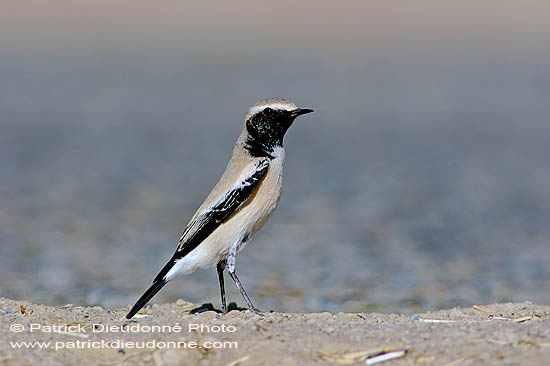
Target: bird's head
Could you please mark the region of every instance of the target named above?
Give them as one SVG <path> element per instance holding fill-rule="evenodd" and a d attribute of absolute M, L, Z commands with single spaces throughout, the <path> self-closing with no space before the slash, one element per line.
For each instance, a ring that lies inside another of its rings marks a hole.
<path fill-rule="evenodd" d="M 300 109 L 291 101 L 284 99 L 267 99 L 259 102 L 250 108 L 246 116 L 245 123 L 245 127 L 249 136 L 249 140 L 255 140 L 254 142 L 263 146 L 267 153 L 271 151 L 278 146 L 282 146 L 284 135 L 294 121 L 296 117 L 314 111 L 311 109 Z"/>

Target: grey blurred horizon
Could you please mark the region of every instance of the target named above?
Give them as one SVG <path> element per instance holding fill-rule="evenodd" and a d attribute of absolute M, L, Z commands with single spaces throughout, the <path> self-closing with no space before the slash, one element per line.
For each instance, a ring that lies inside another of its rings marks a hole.
<path fill-rule="evenodd" d="M 265 228 L 237 258 L 237 271 L 259 309 L 282 311 L 414 311 L 483 303 L 530 300 L 550 304 L 550 5 L 545 2 L 480 1 L 418 2 L 313 2 L 169 2 L 55 1 L 7 2 L 0 14 L 0 167 L 0 296 L 28 299 L 49 304 L 99 304 L 110 307 L 132 304 L 172 253 L 186 223 L 222 173 L 249 106 L 267 97 L 285 97 L 316 112 L 293 125 L 286 137 L 285 181 L 280 206 Z M 220 304 L 215 269 L 174 280 L 152 302 L 184 300 Z M 231 283 L 228 300 L 243 303 L 240 295 Z"/>

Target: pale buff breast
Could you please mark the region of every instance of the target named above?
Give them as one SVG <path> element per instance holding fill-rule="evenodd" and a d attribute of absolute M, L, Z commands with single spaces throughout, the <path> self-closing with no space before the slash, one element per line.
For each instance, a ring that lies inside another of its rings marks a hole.
<path fill-rule="evenodd" d="M 257 189 L 245 204 L 213 233 L 210 238 L 222 259 L 227 256 L 230 248 L 234 245 L 240 245 L 245 238 L 247 239 L 245 243 L 260 230 L 270 217 L 276 208 L 279 202 L 282 188 L 283 164 L 284 160 L 284 149 L 280 147 L 275 158 L 271 160 L 268 172 Z M 243 245 L 238 249 L 242 249 Z"/>

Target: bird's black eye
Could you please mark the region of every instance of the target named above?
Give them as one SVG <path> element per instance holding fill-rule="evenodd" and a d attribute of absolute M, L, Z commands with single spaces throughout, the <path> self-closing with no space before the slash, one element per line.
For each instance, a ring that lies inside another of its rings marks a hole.
<path fill-rule="evenodd" d="M 268 107 L 269 108 L 265 108 L 263 111 L 264 114 L 269 116 L 270 115 L 273 113 L 273 109 Z"/>

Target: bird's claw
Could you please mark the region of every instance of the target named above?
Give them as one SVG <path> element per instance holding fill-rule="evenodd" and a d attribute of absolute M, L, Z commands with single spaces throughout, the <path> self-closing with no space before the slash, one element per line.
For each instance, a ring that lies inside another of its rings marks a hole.
<path fill-rule="evenodd" d="M 252 307 L 247 310 L 249 310 L 255 314 L 262 317 L 265 316 L 264 312 L 262 312 L 256 308 L 254 307 Z"/>

